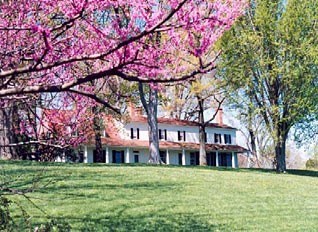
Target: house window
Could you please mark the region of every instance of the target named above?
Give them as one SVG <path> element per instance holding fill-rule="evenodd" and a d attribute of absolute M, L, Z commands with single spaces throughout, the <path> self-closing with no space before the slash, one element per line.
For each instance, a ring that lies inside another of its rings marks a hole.
<path fill-rule="evenodd" d="M 216 153 L 214 152 L 209 152 L 206 154 L 207 160 L 207 165 L 210 166 L 216 166 Z"/>
<path fill-rule="evenodd" d="M 162 151 L 158 152 L 160 153 L 160 158 L 163 163 L 166 163 L 166 151 Z"/>
<path fill-rule="evenodd" d="M 206 144 L 207 142 L 207 134 L 208 133 L 204 132 L 204 140 Z"/>
<path fill-rule="evenodd" d="M 159 129 L 159 140 L 167 140 L 167 130 L 165 129 Z"/>
<path fill-rule="evenodd" d="M 139 151 L 135 150 L 133 151 L 134 157 L 134 163 L 139 163 Z"/>
<path fill-rule="evenodd" d="M 229 153 L 223 153 L 219 154 L 219 162 L 220 166 L 228 167 L 232 167 L 232 155 Z"/>
<path fill-rule="evenodd" d="M 221 134 L 214 134 L 214 142 L 217 143 L 222 143 L 221 136 Z"/>
<path fill-rule="evenodd" d="M 131 139 L 139 139 L 139 128 L 133 129 L 135 128 L 131 128 Z"/>
<path fill-rule="evenodd" d="M 199 152 L 191 152 L 190 155 L 190 165 L 199 165 Z"/>
<path fill-rule="evenodd" d="M 229 134 L 224 134 L 224 143 L 227 144 L 231 144 L 231 135 Z"/>
<path fill-rule="evenodd" d="M 124 163 L 124 151 L 119 151 L 113 150 L 112 153 L 112 163 Z"/>
<path fill-rule="evenodd" d="M 186 132 L 184 131 L 178 131 L 178 141 L 186 141 Z"/>
<path fill-rule="evenodd" d="M 181 165 L 182 165 L 182 153 L 179 153 L 178 156 L 178 164 Z"/>
<path fill-rule="evenodd" d="M 136 154 L 134 156 L 134 163 L 139 163 L 139 156 L 140 155 Z"/>

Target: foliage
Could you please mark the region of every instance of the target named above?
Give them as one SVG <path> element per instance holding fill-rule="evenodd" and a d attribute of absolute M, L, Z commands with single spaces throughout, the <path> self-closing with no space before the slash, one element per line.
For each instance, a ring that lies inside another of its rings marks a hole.
<path fill-rule="evenodd" d="M 70 225 L 62 219 L 51 219 L 49 215 L 34 203 L 32 196 L 28 196 L 32 192 L 40 191 L 46 188 L 51 182 L 50 178 L 44 177 L 44 167 L 31 173 L 21 172 L 14 172 L 1 164 L 0 193 L 0 231 L 8 232 L 15 231 L 28 231 L 49 232 L 54 231 L 59 232 L 70 231 Z M 33 220 L 29 213 L 32 208 L 40 211 L 43 216 L 45 216 L 45 220 L 36 226 L 32 224 Z M 24 204 L 25 201 L 29 204 L 27 208 Z M 58 178 L 53 181 L 57 182 Z"/>
<path fill-rule="evenodd" d="M 248 117 L 258 116 L 262 118 L 262 122 L 266 127 L 274 141 L 278 171 L 284 171 L 286 167 L 285 160 L 285 153 L 286 139 L 292 127 L 307 117 L 317 114 L 318 90 L 317 85 L 318 49 L 317 22 L 318 8 L 317 1 L 313 0 L 300 1 L 294 0 L 286 1 L 278 0 L 274 1 L 266 0 L 258 1 L 251 1 L 251 8 L 247 10 L 244 17 L 223 38 L 221 44 L 223 49 L 220 75 L 226 82 L 225 86 L 229 87 L 236 99 L 241 99 L 240 104 Z"/>
<path fill-rule="evenodd" d="M 318 146 L 316 143 L 316 146 L 315 144 L 311 150 L 312 156 L 311 158 L 307 160 L 306 164 L 306 168 L 313 169 L 318 169 Z"/>
<path fill-rule="evenodd" d="M 308 159 L 306 163 L 306 168 L 309 169 L 318 169 L 318 160 L 316 159 Z"/>
<path fill-rule="evenodd" d="M 303 145 L 304 146 L 308 145 L 312 143 L 318 143 L 318 114 L 314 115 L 311 115 L 311 116 L 304 119 L 299 123 L 295 125 L 294 134 L 294 138 L 296 142 L 297 142 L 299 146 Z"/>
<path fill-rule="evenodd" d="M 198 1 L 194 0 L 148 0 L 117 1 L 109 0 L 79 0 L 75 2 L 71 0 L 17 0 L 15 1 L 1 1 L 0 20 L 0 107 L 9 107 L 14 102 L 20 99 L 27 99 L 40 93 L 60 93 L 45 101 L 47 108 L 59 109 L 50 116 L 45 115 L 46 119 L 52 124 L 49 130 L 56 130 L 64 135 L 52 137 L 55 146 L 76 146 L 87 133 L 83 133 L 75 139 L 70 136 L 70 132 L 92 124 L 92 117 L 87 109 L 93 108 L 98 103 L 118 113 L 121 111 L 116 106 L 118 92 L 111 92 L 111 82 L 119 78 L 132 82 L 169 82 L 177 80 L 181 81 L 209 71 L 215 68 L 215 63 L 203 59 L 210 48 L 223 33 L 230 28 L 246 7 L 246 2 L 241 0 Z M 29 121 L 24 119 L 19 133 L 28 134 Z M 186 66 L 182 63 L 185 57 L 191 57 L 195 62 Z M 46 127 L 45 122 L 40 122 L 41 126 Z M 42 120 L 42 115 L 38 115 L 38 120 Z M 35 136 L 35 140 L 45 140 Z M 64 112 L 70 110 L 69 114 Z"/>
<path fill-rule="evenodd" d="M 167 94 L 166 106 L 165 107 L 166 109 L 172 117 L 182 119 L 192 120 L 196 122 L 199 128 L 199 141 L 200 145 L 199 156 L 200 165 L 207 165 L 207 158 L 205 145 L 207 140 L 206 135 L 206 128 L 215 118 L 222 108 L 222 104 L 224 100 L 222 90 L 219 89 L 217 81 L 214 78 L 214 73 L 210 73 L 205 76 L 200 76 L 193 80 L 189 80 L 184 82 L 181 86 L 174 86 L 170 87 L 170 91 L 174 94 Z M 217 122 L 222 124 L 223 122 Z"/>
<path fill-rule="evenodd" d="M 0 161 L 3 166 L 12 173 L 20 174 L 26 179 L 33 173 L 46 167 L 43 179 L 52 178 L 54 183 L 44 189 L 29 194 L 37 205 L 48 213 L 54 219 L 61 219 L 70 224 L 73 231 L 215 231 L 284 231 L 288 230 L 315 231 L 317 227 L 318 213 L 318 172 L 313 171 L 289 170 L 287 175 L 277 175 L 272 170 L 254 169 L 232 169 L 192 167 L 136 165 L 69 164 L 24 162 L 8 162 Z M 33 225 L 44 224 L 46 220 L 46 216 L 27 202 L 23 202 L 23 206 L 29 208 L 28 212 L 32 218 Z M 13 210 L 12 215 L 15 220 L 17 212 Z M 18 200 L 15 196 L 11 200 Z"/>
<path fill-rule="evenodd" d="M 13 229 L 13 221 L 11 216 L 10 213 L 9 207 L 11 202 L 6 198 L 0 194 L 0 231 L 12 231 Z"/>

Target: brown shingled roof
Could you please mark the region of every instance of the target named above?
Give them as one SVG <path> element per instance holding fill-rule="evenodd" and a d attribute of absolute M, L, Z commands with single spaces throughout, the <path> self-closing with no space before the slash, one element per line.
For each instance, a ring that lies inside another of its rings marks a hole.
<path fill-rule="evenodd" d="M 125 140 L 117 138 L 102 138 L 102 144 L 105 145 L 115 147 L 119 147 L 140 148 L 148 148 L 149 146 L 149 142 L 144 140 Z M 160 141 L 160 149 L 169 149 L 180 150 L 184 149 L 189 150 L 199 150 L 200 145 L 199 143 L 179 142 L 164 141 Z M 246 149 L 240 146 L 236 145 L 211 144 L 206 144 L 206 150 L 209 151 L 223 151 L 244 152 L 248 151 Z M 89 144 L 94 144 L 94 141 L 90 141 Z"/>

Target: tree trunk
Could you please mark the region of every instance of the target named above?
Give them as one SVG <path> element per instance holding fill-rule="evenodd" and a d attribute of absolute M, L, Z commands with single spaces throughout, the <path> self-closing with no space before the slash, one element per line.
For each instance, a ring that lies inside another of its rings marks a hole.
<path fill-rule="evenodd" d="M 199 115 L 198 120 L 199 118 L 199 140 L 200 144 L 199 157 L 199 162 L 200 166 L 205 166 L 207 165 L 206 148 L 205 149 L 206 141 L 205 123 L 204 118 L 204 100 L 199 96 L 197 96 L 199 109 Z"/>
<path fill-rule="evenodd" d="M 148 103 L 146 102 L 145 95 L 143 89 L 142 83 L 139 83 L 139 91 L 142 104 L 146 112 L 147 116 L 148 125 L 149 141 L 149 161 L 147 162 L 154 164 L 161 164 L 162 162 L 160 158 L 159 146 L 158 127 L 157 113 L 158 105 L 158 90 L 155 88 L 151 88 L 150 86 L 149 93 L 149 98 Z"/>
<path fill-rule="evenodd" d="M 14 142 L 15 144 L 16 138 L 14 132 L 14 122 L 16 110 L 14 104 L 11 104 L 0 110 L 0 157 L 2 158 L 9 159 L 13 159 L 17 158 L 16 148 L 8 145 Z"/>
<path fill-rule="evenodd" d="M 286 170 L 286 141 L 288 132 L 284 123 L 282 126 L 277 127 L 276 135 L 275 148 L 276 165 L 276 169 L 277 173 L 284 173 Z"/>
<path fill-rule="evenodd" d="M 95 161 L 96 162 L 100 163 L 104 161 L 103 157 L 102 145 L 101 138 L 101 121 L 98 115 L 98 113 L 96 107 L 94 107 L 93 112 L 95 113 L 93 121 L 94 125 L 95 141 Z"/>
<path fill-rule="evenodd" d="M 206 140 L 205 126 L 202 126 L 200 123 L 199 130 L 199 136 L 200 146 L 199 157 L 200 165 L 202 166 L 206 166 L 207 164 L 206 150 L 205 145 L 206 145 L 205 138 Z"/>
<path fill-rule="evenodd" d="M 150 88 L 147 119 L 148 117 L 149 135 L 149 163 L 159 164 L 161 163 L 159 149 L 158 125 L 157 115 L 158 101 L 158 93 L 157 89 L 152 89 Z"/>

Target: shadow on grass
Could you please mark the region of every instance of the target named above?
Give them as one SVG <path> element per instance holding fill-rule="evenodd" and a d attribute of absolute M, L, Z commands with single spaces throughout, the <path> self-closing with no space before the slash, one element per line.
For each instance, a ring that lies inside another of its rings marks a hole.
<path fill-rule="evenodd" d="M 235 168 L 235 169 L 228 167 L 194 166 L 186 165 L 188 166 L 172 165 L 158 165 L 142 163 L 122 164 L 115 164 L 111 163 L 107 164 L 103 163 L 68 163 L 46 162 L 27 161 L 5 160 L 0 160 L 0 166 L 5 165 L 8 167 L 12 165 L 16 166 L 16 168 L 12 170 L 6 170 L 7 174 L 24 174 L 30 171 L 34 171 L 35 170 L 39 171 L 46 167 L 57 167 L 55 168 L 61 167 L 68 168 L 73 169 L 71 168 L 88 167 L 86 168 L 93 167 L 105 168 L 110 167 L 140 167 L 159 168 L 157 167 L 164 168 L 170 168 L 193 169 L 203 169 L 220 171 L 239 172 L 245 172 L 268 173 L 277 174 L 275 170 L 273 169 L 249 168 Z M 318 170 L 297 170 L 291 169 L 287 170 L 287 174 L 303 176 L 318 177 Z M 38 167 L 40 169 L 34 169 L 34 167 Z M 21 169 L 17 167 L 17 166 L 23 168 Z"/>
<path fill-rule="evenodd" d="M 318 177 L 318 171 L 312 170 L 287 170 L 287 173 L 293 175 L 303 176 Z"/>
<path fill-rule="evenodd" d="M 91 232 L 96 231 L 223 231 L 227 230 L 226 225 L 222 224 L 212 224 L 208 222 L 204 219 L 209 215 L 178 214 L 169 215 L 165 214 L 159 214 L 158 212 L 154 212 L 150 215 L 141 215 L 127 216 L 114 214 L 109 216 L 102 216 L 98 218 L 94 218 L 84 217 L 84 218 L 73 216 L 75 217 L 61 218 L 53 218 L 57 221 L 61 220 L 71 222 L 72 224 L 77 226 L 71 229 L 71 230 Z"/>

